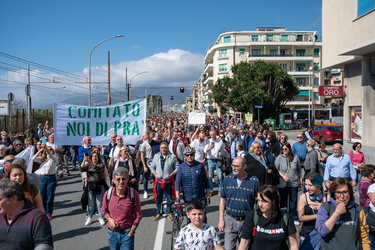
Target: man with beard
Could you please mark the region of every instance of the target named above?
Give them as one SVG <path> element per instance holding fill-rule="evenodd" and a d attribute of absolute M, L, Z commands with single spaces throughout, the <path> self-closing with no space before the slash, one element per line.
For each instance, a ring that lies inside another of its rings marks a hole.
<path fill-rule="evenodd" d="M 242 225 L 247 213 L 253 209 L 254 209 L 255 199 L 257 195 L 257 192 L 260 186 L 258 178 L 247 173 L 246 170 L 247 166 L 246 161 L 243 157 L 236 157 L 232 163 L 232 173 L 224 178 L 219 207 L 219 219 L 218 228 L 221 232 L 225 231 L 225 242 L 224 249 L 229 250 L 236 249 L 236 243 L 240 238 L 240 233 Z"/>
<path fill-rule="evenodd" d="M 207 141 L 206 140 L 206 136 L 203 130 L 202 132 L 199 132 L 199 138 L 192 141 L 190 145 L 194 150 L 195 152 L 195 160 L 201 163 L 203 163 L 205 162 L 204 149 Z"/>

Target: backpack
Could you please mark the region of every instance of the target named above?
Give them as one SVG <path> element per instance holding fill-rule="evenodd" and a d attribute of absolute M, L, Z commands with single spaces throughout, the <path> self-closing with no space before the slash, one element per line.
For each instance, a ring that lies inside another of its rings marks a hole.
<path fill-rule="evenodd" d="M 135 192 L 134 188 L 127 186 L 128 189 L 129 187 L 131 202 L 132 200 L 132 207 L 134 207 L 135 203 Z M 107 199 L 107 203 L 109 203 L 110 200 L 112 195 L 113 187 L 110 187 L 107 192 L 106 199 Z"/>

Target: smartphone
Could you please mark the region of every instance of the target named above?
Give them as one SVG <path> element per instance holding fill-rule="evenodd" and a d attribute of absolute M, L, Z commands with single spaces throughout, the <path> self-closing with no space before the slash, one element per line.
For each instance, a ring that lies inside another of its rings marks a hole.
<path fill-rule="evenodd" d="M 211 142 L 211 145 L 214 146 L 215 144 L 215 142 Z"/>
<path fill-rule="evenodd" d="M 84 156 L 87 157 L 89 156 L 88 153 L 84 153 Z"/>

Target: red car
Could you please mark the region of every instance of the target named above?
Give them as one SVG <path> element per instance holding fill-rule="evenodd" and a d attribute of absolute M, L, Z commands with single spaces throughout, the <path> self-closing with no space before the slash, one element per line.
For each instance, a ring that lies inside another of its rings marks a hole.
<path fill-rule="evenodd" d="M 334 142 L 342 143 L 343 141 L 343 127 L 342 125 L 338 126 L 332 125 L 317 125 L 313 127 L 313 132 L 312 130 L 314 140 L 320 143 L 336 143 Z"/>

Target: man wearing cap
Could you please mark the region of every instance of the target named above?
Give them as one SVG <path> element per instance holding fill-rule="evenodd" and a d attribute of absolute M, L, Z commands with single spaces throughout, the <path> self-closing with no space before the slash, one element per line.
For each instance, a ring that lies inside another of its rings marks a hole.
<path fill-rule="evenodd" d="M 39 249 L 48 250 L 53 249 L 53 242 L 51 226 L 47 216 L 40 210 L 33 206 L 29 200 L 25 198 L 22 186 L 15 181 L 7 179 L 2 179 L 0 182 L 0 241 L 1 249 L 21 249 L 25 250 L 32 249 Z"/>

